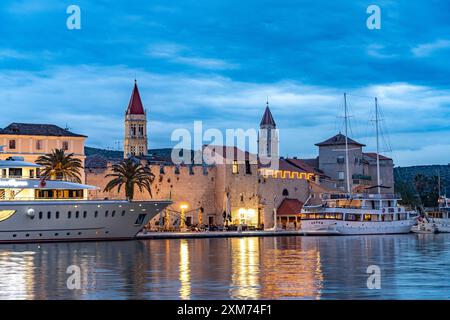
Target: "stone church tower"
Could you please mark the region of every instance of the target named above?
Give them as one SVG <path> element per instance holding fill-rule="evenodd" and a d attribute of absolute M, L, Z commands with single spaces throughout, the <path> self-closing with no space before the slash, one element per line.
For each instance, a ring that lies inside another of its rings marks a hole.
<path fill-rule="evenodd" d="M 125 116 L 125 128 L 124 151 L 124 157 L 126 158 L 130 156 L 146 156 L 148 153 L 147 126 L 146 112 L 145 111 L 140 96 L 136 81 L 135 79 L 134 87 Z"/>
<path fill-rule="evenodd" d="M 269 108 L 269 103 L 267 102 L 266 108 L 264 114 L 260 123 L 260 128 L 258 136 L 258 153 L 261 158 L 272 158 L 278 159 L 279 153 L 279 148 L 278 131 L 276 127 L 276 124 Z"/>

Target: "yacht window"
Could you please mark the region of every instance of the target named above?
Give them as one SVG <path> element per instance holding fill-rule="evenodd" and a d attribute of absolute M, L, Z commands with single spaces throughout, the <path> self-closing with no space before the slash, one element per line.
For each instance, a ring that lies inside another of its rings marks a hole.
<path fill-rule="evenodd" d="M 86 218 L 87 216 L 87 211 L 84 211 L 83 214 L 83 218 Z"/>
<path fill-rule="evenodd" d="M 95 211 L 94 215 L 96 219 L 98 216 L 98 211 Z"/>
<path fill-rule="evenodd" d="M 12 178 L 21 178 L 22 176 L 22 168 L 10 168 L 9 171 L 9 177 Z"/>
<path fill-rule="evenodd" d="M 68 211 L 68 219 L 71 219 L 71 211 Z"/>
<path fill-rule="evenodd" d="M 116 216 L 115 215 L 115 210 L 113 210 L 112 213 L 112 217 Z"/>
<path fill-rule="evenodd" d="M 51 211 L 47 212 L 47 219 L 51 219 L 51 212 L 49 212 Z"/>
<path fill-rule="evenodd" d="M 370 218 L 372 218 L 371 214 L 364 214 L 363 220 L 366 221 L 371 221 L 372 219 Z"/>
<path fill-rule="evenodd" d="M 336 218 L 336 214 L 334 213 L 326 213 L 325 215 L 325 219 L 334 219 Z"/>
<path fill-rule="evenodd" d="M 109 210 L 105 211 L 105 217 L 108 217 L 109 211 L 107 211 Z"/>
<path fill-rule="evenodd" d="M 125 210 L 122 211 L 122 216 L 126 215 L 125 214 Z"/>
<path fill-rule="evenodd" d="M 139 214 L 139 215 L 135 222 L 135 225 L 140 225 L 144 222 L 146 215 L 147 214 Z"/>
<path fill-rule="evenodd" d="M 55 216 L 56 214 L 56 219 L 59 219 L 59 211 L 56 211 Z"/>
<path fill-rule="evenodd" d="M 38 216 L 39 214 L 39 219 L 42 219 L 43 215 L 43 212 L 39 212 Z"/>
<path fill-rule="evenodd" d="M 76 219 L 80 218 L 79 217 L 79 211 L 76 211 L 75 216 Z"/>

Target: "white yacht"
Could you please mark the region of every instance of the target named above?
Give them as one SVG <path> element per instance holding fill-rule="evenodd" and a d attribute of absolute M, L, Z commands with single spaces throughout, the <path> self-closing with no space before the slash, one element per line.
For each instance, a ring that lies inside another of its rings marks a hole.
<path fill-rule="evenodd" d="M 131 239 L 157 214 L 172 202 L 170 201 L 156 201 L 88 200 L 88 191 L 97 188 L 89 185 L 57 180 L 39 180 L 39 166 L 33 163 L 25 162 L 19 157 L 12 157 L 6 160 L 0 160 L 0 243 L 13 242 L 75 241 L 121 239 Z"/>
<path fill-rule="evenodd" d="M 387 194 L 355 194 L 351 195 L 343 193 L 344 194 L 325 194 L 322 196 L 323 204 L 318 206 L 304 206 L 301 212 L 301 230 L 306 235 L 352 235 L 375 234 L 390 234 L 409 233 L 418 215 L 413 211 L 406 211 L 404 207 L 398 206 L 398 199 L 395 195 Z"/>
<path fill-rule="evenodd" d="M 438 200 L 438 207 L 440 209 L 436 212 L 429 212 L 427 213 L 428 217 L 430 217 L 434 224 L 437 232 L 445 233 L 449 233 L 450 231 L 450 199 L 445 196 L 440 196 Z"/>
<path fill-rule="evenodd" d="M 350 183 L 349 166 L 348 129 L 348 121 L 346 95 L 344 93 L 345 119 L 345 150 L 336 150 L 339 151 L 345 151 L 345 156 L 347 193 L 322 194 L 320 205 L 312 206 L 305 204 L 301 212 L 301 231 L 306 235 L 354 235 L 377 234 L 394 234 L 409 233 L 412 226 L 416 223 L 417 213 L 413 211 L 407 211 L 405 208 L 398 205 L 400 198 L 395 195 L 380 192 L 383 187 L 380 178 L 379 139 L 378 137 L 379 131 L 378 105 L 376 97 L 375 102 L 377 149 L 376 155 L 377 161 L 377 185 L 372 187 L 366 188 L 366 191 L 377 187 L 377 193 L 352 193 Z"/>

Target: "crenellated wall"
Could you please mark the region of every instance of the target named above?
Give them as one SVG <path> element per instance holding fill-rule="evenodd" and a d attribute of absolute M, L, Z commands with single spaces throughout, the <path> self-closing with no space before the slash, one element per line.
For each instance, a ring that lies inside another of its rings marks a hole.
<path fill-rule="evenodd" d="M 191 217 L 193 225 L 198 223 L 198 210 L 203 207 L 203 223 L 207 223 L 209 216 L 216 216 L 215 192 L 216 178 L 216 168 L 196 166 L 191 168 L 184 166 L 180 167 L 177 174 L 175 166 L 164 166 L 162 174 L 160 165 L 151 165 L 150 168 L 155 177 L 152 187 L 152 191 L 153 199 L 171 199 L 174 203 L 168 208 L 179 213 L 172 212 L 172 216 L 175 217 L 179 215 L 181 204 L 187 204 L 186 217 Z M 107 169 L 86 169 L 86 176 L 87 184 L 98 186 L 99 190 L 90 192 L 90 199 L 124 199 L 125 195 L 123 189 L 119 195 L 116 190 L 109 192 L 104 192 L 103 190 L 110 178 L 105 178 L 106 175 L 111 172 L 111 163 L 109 163 Z M 148 193 L 135 190 L 135 200 L 145 200 L 152 199 Z M 159 216 L 155 218 L 158 220 Z"/>

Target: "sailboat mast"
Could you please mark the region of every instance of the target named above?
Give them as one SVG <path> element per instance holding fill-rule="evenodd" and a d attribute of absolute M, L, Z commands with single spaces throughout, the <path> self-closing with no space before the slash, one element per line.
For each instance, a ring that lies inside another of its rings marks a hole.
<path fill-rule="evenodd" d="M 346 93 L 344 93 L 344 109 L 345 117 L 344 115 L 345 121 L 345 149 L 346 157 L 345 155 L 346 169 L 346 173 L 347 191 L 350 195 L 351 193 L 350 181 L 349 172 L 349 158 L 348 139 L 348 121 L 347 104 L 347 100 Z"/>
<path fill-rule="evenodd" d="M 377 186 L 378 194 L 382 193 L 381 192 L 380 184 L 381 186 L 380 177 L 380 168 L 379 149 L 379 119 L 378 114 L 379 116 L 378 107 L 378 101 L 376 96 L 375 99 L 375 110 L 376 116 L 375 114 L 376 120 L 375 118 L 376 124 L 376 151 L 377 171 Z"/>

